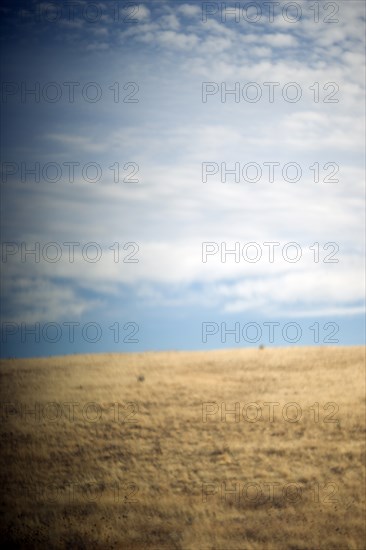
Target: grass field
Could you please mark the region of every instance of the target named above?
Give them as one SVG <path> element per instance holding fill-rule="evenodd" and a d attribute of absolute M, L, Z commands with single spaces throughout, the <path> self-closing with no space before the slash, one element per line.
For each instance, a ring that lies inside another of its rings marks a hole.
<path fill-rule="evenodd" d="M 312 348 L 230 350 L 210 352 L 182 352 L 85 355 L 22 360 L 10 359 L 1 362 L 1 485 L 2 541 L 12 542 L 18 548 L 77 548 L 262 550 L 267 549 L 365 549 L 365 351 L 363 347 Z"/>

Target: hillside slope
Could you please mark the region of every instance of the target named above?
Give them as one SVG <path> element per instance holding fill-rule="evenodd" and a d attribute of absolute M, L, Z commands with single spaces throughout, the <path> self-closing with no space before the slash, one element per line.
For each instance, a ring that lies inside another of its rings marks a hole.
<path fill-rule="evenodd" d="M 363 465 L 365 445 L 365 350 L 361 347 L 339 347 L 124 354 L 111 354 L 2 361 L 0 366 L 2 419 L 1 434 L 2 539 L 26 548 L 79 548 L 260 550 L 267 549 L 360 549 L 364 547 L 365 482 Z"/>

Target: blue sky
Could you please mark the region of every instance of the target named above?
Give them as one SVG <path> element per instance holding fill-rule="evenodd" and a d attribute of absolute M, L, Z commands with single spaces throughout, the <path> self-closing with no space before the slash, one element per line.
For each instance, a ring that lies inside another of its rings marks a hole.
<path fill-rule="evenodd" d="M 72 17 L 65 8 L 71 3 L 10 2 L 3 6 L 2 103 L 2 356 L 21 356 L 170 349 L 213 349 L 223 347 L 270 345 L 364 344 L 364 165 L 364 49 L 365 11 L 364 2 L 278 2 L 270 8 L 268 1 L 225 3 L 238 9 L 225 18 L 219 3 L 166 1 L 143 3 L 76 2 Z M 242 248 L 253 241 L 263 254 L 257 262 L 246 261 Z M 302 255 L 298 262 L 286 261 L 286 244 L 296 242 Z M 203 243 L 217 243 L 218 251 L 202 262 Z M 232 175 L 222 182 L 222 162 L 229 171 L 239 164 L 239 181 Z M 202 323 L 210 323 L 219 330 L 202 342 Z M 22 257 L 22 249 L 40 246 L 40 261 L 30 254 Z M 219 169 L 202 182 L 203 162 Z M 40 182 L 23 169 L 30 169 L 39 163 Z M 273 262 L 269 261 L 267 242 L 277 243 Z M 276 163 L 274 182 L 268 179 L 268 163 Z M 216 91 L 202 100 L 203 83 L 213 83 L 207 89 Z M 220 256 L 226 245 L 227 250 L 238 247 L 239 255 Z M 267 323 L 278 323 L 271 342 Z M 68 242 L 78 243 L 71 263 Z M 239 323 L 239 337 L 223 333 L 235 327 Z M 133 342 L 126 341 L 133 327 L 139 327 Z M 294 167 L 301 167 L 301 179 L 294 181 Z M 269 83 L 275 83 L 273 101 L 269 101 Z M 315 261 L 314 243 L 319 243 L 319 262 Z M 39 86 L 39 97 L 24 90 Z M 255 182 L 254 166 L 260 167 L 261 177 Z M 130 252 L 138 262 L 122 262 Z M 315 163 L 319 166 L 319 182 L 314 181 Z M 70 322 L 76 328 L 73 342 L 69 332 Z M 249 322 L 258 336 L 245 332 Z M 258 89 L 262 95 L 256 103 L 251 100 Z M 114 339 L 116 324 L 121 328 L 117 343 Z M 324 262 L 332 251 L 337 262 Z M 39 329 L 39 340 L 26 329 Z M 117 263 L 115 243 L 119 243 L 120 257 Z M 119 20 L 115 17 L 117 3 L 121 6 Z M 74 180 L 70 181 L 71 162 L 74 167 Z M 220 94 L 236 88 L 238 94 Z M 115 182 L 117 162 L 119 166 L 119 181 Z"/>

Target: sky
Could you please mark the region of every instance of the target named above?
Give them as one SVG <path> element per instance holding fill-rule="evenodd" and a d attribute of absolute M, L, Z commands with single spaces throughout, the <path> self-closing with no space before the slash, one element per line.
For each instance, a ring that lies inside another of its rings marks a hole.
<path fill-rule="evenodd" d="M 365 5 L 363 1 L 309 2 L 182 2 L 165 0 L 146 2 L 6 2 L 2 5 L 1 164 L 1 333 L 3 358 L 103 352 L 139 352 L 153 350 L 193 350 L 259 346 L 362 345 L 365 333 L 365 104 Z"/>

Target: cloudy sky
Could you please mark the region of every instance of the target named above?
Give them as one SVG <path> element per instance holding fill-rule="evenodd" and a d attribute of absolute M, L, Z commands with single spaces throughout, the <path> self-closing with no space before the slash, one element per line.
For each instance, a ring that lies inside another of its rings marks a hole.
<path fill-rule="evenodd" d="M 365 5 L 362 1 L 332 2 L 226 2 L 226 13 L 221 3 L 156 0 L 146 3 L 103 2 L 7 2 L 3 8 L 2 87 L 2 326 L 3 356 L 27 356 L 82 352 L 199 349 L 267 345 L 362 344 L 364 339 L 364 163 L 364 58 Z"/>

